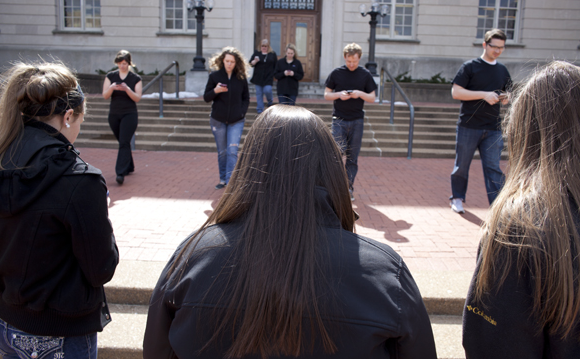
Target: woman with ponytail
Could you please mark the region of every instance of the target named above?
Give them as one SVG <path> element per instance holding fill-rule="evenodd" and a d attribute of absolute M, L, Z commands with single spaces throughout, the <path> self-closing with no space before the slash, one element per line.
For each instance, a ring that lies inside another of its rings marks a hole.
<path fill-rule="evenodd" d="M 173 358 L 393 358 L 435 359 L 436 355 L 430 321 L 415 282 L 401 257 L 389 246 L 355 234 L 354 229 L 355 214 L 349 197 L 347 176 L 341 161 L 341 153 L 328 128 L 318 116 L 300 107 L 277 105 L 269 108 L 256 119 L 248 134 L 229 185 L 214 211 L 200 230 L 195 232 L 181 244 L 163 272 L 151 298 L 144 343 L 144 359 Z"/>
<path fill-rule="evenodd" d="M 3 73 L 0 89 L 0 356 L 4 359 L 31 358 L 97 358 L 97 334 L 111 319 L 105 298 L 103 285 L 111 279 L 118 262 L 118 253 L 107 211 L 107 189 L 100 171 L 84 162 L 73 145 L 79 133 L 86 107 L 85 98 L 76 78 L 69 69 L 59 63 L 43 63 L 33 64 L 17 63 Z"/>

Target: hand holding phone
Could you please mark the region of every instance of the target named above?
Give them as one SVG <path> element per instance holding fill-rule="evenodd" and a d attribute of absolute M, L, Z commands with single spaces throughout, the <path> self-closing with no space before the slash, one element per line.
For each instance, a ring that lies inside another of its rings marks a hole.
<path fill-rule="evenodd" d="M 221 87 L 225 87 L 226 89 L 228 85 L 226 84 L 220 83 L 219 86 Z"/>

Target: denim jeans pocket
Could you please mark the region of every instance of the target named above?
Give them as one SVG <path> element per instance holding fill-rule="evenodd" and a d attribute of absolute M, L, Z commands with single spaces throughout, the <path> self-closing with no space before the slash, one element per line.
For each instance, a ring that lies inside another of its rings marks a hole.
<path fill-rule="evenodd" d="M 24 358 L 37 359 L 49 358 L 54 359 L 64 359 L 63 349 L 64 337 L 37 336 L 28 334 L 17 330 L 13 330 L 7 334 L 9 334 L 10 343 L 14 350 L 20 353 Z"/>

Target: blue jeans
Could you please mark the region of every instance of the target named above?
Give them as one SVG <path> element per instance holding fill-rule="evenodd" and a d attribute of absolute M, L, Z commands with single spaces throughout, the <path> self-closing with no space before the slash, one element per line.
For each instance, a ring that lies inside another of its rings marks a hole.
<path fill-rule="evenodd" d="M 457 126 L 456 145 L 456 156 L 454 168 L 451 177 L 452 198 L 458 198 L 465 201 L 468 179 L 470 165 L 476 149 L 478 149 L 481 157 L 485 183 L 488 199 L 490 204 L 494 201 L 502 188 L 505 181 L 505 177 L 500 167 L 501 152 L 502 152 L 504 145 L 501 131 L 472 129 L 460 126 Z"/>
<path fill-rule="evenodd" d="M 364 119 L 360 119 L 349 121 L 344 120 L 334 117 L 332 123 L 332 135 L 346 157 L 346 162 L 345 166 L 349 183 L 349 187 L 352 191 L 356 175 L 358 171 L 358 158 L 360 151 L 364 128 Z"/>
<path fill-rule="evenodd" d="M 210 118 L 210 124 L 216 143 L 218 155 L 218 161 L 220 181 L 227 184 L 235 167 L 238 156 L 238 150 L 245 122 L 245 118 L 234 123 L 226 124 Z"/>
<path fill-rule="evenodd" d="M 281 94 L 283 95 L 278 95 L 279 103 L 282 104 L 290 105 L 294 106 L 296 101 L 297 96 L 295 95 L 285 95 Z"/>
<path fill-rule="evenodd" d="M 256 94 L 257 102 L 257 112 L 259 115 L 262 111 L 263 113 L 264 107 L 263 96 L 265 95 L 266 97 L 268 106 L 271 106 L 273 103 L 273 99 L 272 86 L 270 85 L 263 86 L 255 85 Z"/>
<path fill-rule="evenodd" d="M 36 336 L 17 329 L 0 319 L 0 354 L 3 359 L 64 359 L 68 358 L 83 359 L 97 359 L 97 333 L 79 336 L 65 337 Z"/>

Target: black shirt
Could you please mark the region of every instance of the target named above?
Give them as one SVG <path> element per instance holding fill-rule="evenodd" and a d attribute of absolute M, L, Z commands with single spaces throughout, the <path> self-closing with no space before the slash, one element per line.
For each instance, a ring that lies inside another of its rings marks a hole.
<path fill-rule="evenodd" d="M 132 113 L 137 112 L 137 108 L 136 104 L 129 96 L 125 91 L 114 90 L 111 96 L 110 111 L 116 113 L 121 114 Z M 115 83 L 119 84 L 123 82 L 133 91 L 135 91 L 135 85 L 141 81 L 141 77 L 133 72 L 129 71 L 125 79 L 121 79 L 119 75 L 119 70 L 107 73 L 107 77 L 111 83 Z"/>
<path fill-rule="evenodd" d="M 511 83 L 511 78 L 507 69 L 503 64 L 499 63 L 492 65 L 479 58 L 466 61 L 461 67 L 452 82 L 470 91 L 494 91 L 499 92 L 506 91 Z M 489 104 L 484 100 L 465 101 L 461 101 L 460 115 L 458 125 L 469 128 L 488 130 L 500 130 L 500 102 L 493 106 Z"/>
<path fill-rule="evenodd" d="M 366 93 L 370 93 L 376 90 L 377 86 L 372 76 L 368 70 L 360 66 L 352 72 L 344 65 L 333 70 L 330 74 L 326 81 L 325 86 L 335 92 L 339 92 L 345 90 L 359 90 Z M 363 99 L 359 98 L 357 99 L 350 99 L 345 101 L 338 99 L 334 101 L 333 116 L 346 120 L 356 120 L 364 117 L 364 113 L 363 109 L 364 103 Z"/>
<path fill-rule="evenodd" d="M 253 61 L 256 56 L 260 59 L 254 66 L 254 70 L 252 78 L 250 82 L 256 85 L 261 86 L 273 85 L 274 72 L 277 60 L 277 56 L 275 52 L 270 52 L 266 54 L 262 54 L 262 52 L 256 50 L 250 59 L 249 62 Z"/>
<path fill-rule="evenodd" d="M 298 59 L 294 59 L 292 62 L 288 63 L 285 57 L 277 61 L 274 77 L 278 80 L 277 87 L 277 95 L 291 95 L 296 96 L 298 95 L 299 81 L 303 78 L 304 74 L 303 68 L 301 63 Z M 283 73 L 287 70 L 290 70 L 294 72 L 294 76 L 287 76 Z"/>

